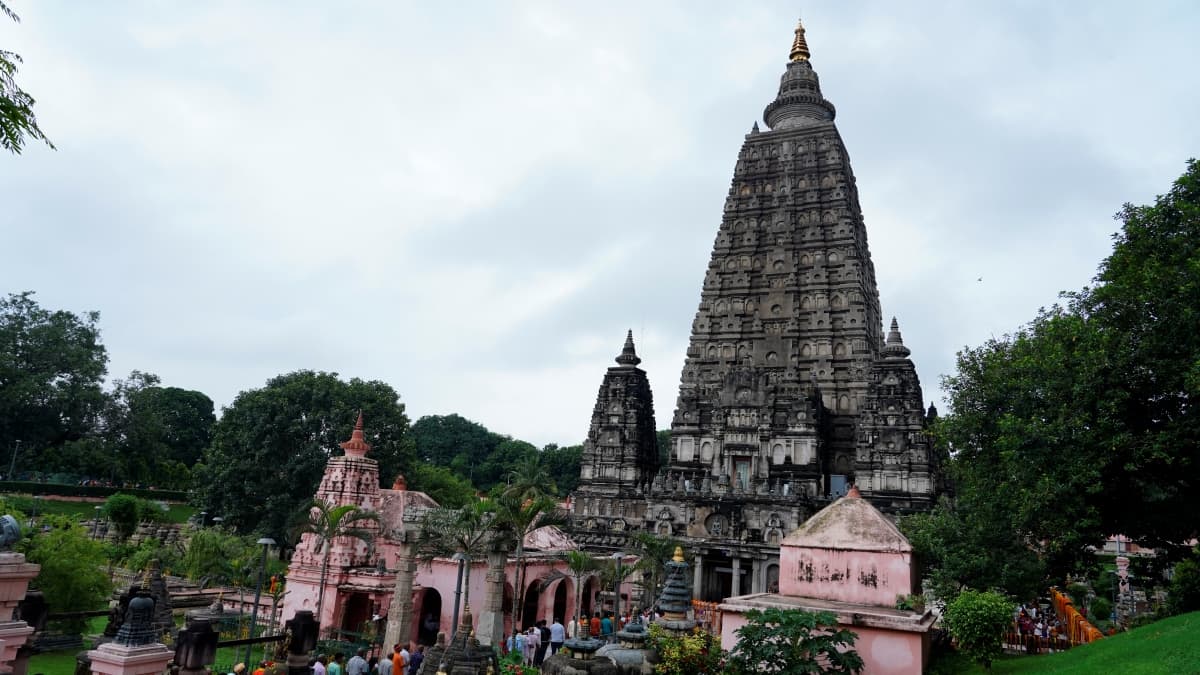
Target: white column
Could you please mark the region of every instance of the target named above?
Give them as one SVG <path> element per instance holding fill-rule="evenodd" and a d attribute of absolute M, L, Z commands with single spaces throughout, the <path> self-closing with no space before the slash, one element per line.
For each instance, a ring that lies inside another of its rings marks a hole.
<path fill-rule="evenodd" d="M 757 558 L 752 559 L 751 580 L 751 593 L 759 593 L 763 592 L 762 566 L 761 561 Z"/>
<path fill-rule="evenodd" d="M 703 559 L 698 551 L 694 559 L 694 566 L 693 570 L 694 574 L 693 581 L 693 599 L 699 599 L 703 597 L 702 592 L 703 570 Z"/>
<path fill-rule="evenodd" d="M 741 569 L 741 559 L 736 557 L 732 559 L 732 572 L 731 597 L 735 597 L 741 595 L 740 577 Z"/>

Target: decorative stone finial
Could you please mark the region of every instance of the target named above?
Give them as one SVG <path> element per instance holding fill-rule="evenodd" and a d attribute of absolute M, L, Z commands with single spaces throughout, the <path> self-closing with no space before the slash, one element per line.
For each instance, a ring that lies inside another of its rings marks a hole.
<path fill-rule="evenodd" d="M 859 490 L 856 485 L 851 485 L 846 494 L 845 497 L 855 499 L 861 499 L 861 494 Z"/>
<path fill-rule="evenodd" d="M 392 490 L 397 491 L 406 491 L 407 489 L 406 477 L 402 474 L 398 474 L 395 479 L 393 483 Z"/>
<path fill-rule="evenodd" d="M 908 348 L 904 346 L 899 328 L 897 319 L 893 317 L 883 350 L 883 355 L 887 358 L 906 358 L 912 353 Z"/>
<path fill-rule="evenodd" d="M 372 447 L 364 441 L 363 423 L 363 415 L 360 409 L 355 427 L 350 440 L 346 442 L 341 443 L 340 446 L 345 452 L 346 456 L 363 457 Z"/>
<path fill-rule="evenodd" d="M 753 124 L 750 134 L 756 134 L 760 133 L 760 129 L 757 122 L 756 120 Z"/>
<path fill-rule="evenodd" d="M 674 552 L 672 560 L 675 562 L 685 562 L 683 551 L 681 546 L 677 546 Z"/>
<path fill-rule="evenodd" d="M 810 56 L 809 49 L 804 36 L 805 32 L 802 21 L 798 20 L 793 43 L 790 53 L 790 61 L 795 62 L 808 60 Z"/>
<path fill-rule="evenodd" d="M 621 354 L 617 356 L 615 360 L 619 365 L 627 367 L 635 367 L 642 361 L 636 354 L 632 336 L 632 330 L 629 329 Z"/>

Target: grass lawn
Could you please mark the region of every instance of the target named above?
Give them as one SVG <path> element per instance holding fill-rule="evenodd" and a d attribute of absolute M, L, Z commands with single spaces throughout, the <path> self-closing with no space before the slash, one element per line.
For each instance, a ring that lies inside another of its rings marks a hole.
<path fill-rule="evenodd" d="M 1078 675 L 1109 672 L 1125 675 L 1144 675 L 1175 673 L 1200 673 L 1200 612 L 1193 612 L 1160 621 L 1146 626 L 1061 653 L 1026 657 L 1007 657 L 993 664 L 992 674 L 1021 674 L 1044 673 L 1067 675 Z M 947 675 L 954 673 L 985 673 L 983 669 L 956 654 L 938 661 L 932 672 Z"/>

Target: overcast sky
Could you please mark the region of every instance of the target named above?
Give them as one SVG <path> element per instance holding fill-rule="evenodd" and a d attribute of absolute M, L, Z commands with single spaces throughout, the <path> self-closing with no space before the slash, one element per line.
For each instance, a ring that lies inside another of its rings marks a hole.
<path fill-rule="evenodd" d="M 775 94 L 801 8 L 813 60 L 855 169 L 885 317 L 897 316 L 928 398 L 940 404 L 939 378 L 953 370 L 955 351 L 1016 329 L 1064 291 L 1088 284 L 1119 225 L 1111 217 L 1125 201 L 1144 203 L 1166 190 L 1200 148 L 1200 4 L 1193 2 L 766 2 L 452 2 L 109 2 L 6 0 L 23 22 L 0 21 L 0 45 L 25 57 L 17 81 L 37 99 L 36 116 L 58 151 L 32 144 L 22 156 L 0 156 L 0 293 L 34 290 L 44 307 L 99 311 L 112 378 L 136 369 L 157 373 L 165 384 L 204 391 L 220 406 L 275 375 L 305 368 L 386 381 L 399 391 L 411 416 L 456 413 L 535 444 L 581 442 L 601 379 L 631 327 L 656 397 L 658 426 L 669 426 L 689 331 L 739 145 Z"/>

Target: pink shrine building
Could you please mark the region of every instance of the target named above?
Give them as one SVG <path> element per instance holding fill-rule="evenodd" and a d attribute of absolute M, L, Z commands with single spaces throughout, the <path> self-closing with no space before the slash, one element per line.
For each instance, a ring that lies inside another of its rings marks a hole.
<path fill-rule="evenodd" d="M 737 641 L 735 631 L 746 623 L 744 612 L 772 608 L 833 612 L 840 627 L 858 633 L 855 649 L 864 661 L 866 675 L 920 675 L 929 657 L 929 631 L 936 619 L 930 611 L 915 612 L 896 609 L 897 597 L 916 593 L 919 580 L 910 543 L 893 523 L 852 487 L 847 494 L 813 516 L 781 542 L 779 592 L 750 594 L 727 598 L 719 606 L 722 613 L 722 646 L 732 650 Z"/>
<path fill-rule="evenodd" d="M 425 493 L 408 490 L 403 475 L 396 478 L 390 490 L 381 488 L 377 461 L 366 456 L 370 448 L 364 438 L 361 414 L 350 440 L 340 445 L 346 454 L 330 458 L 314 498 L 336 505 L 353 505 L 379 513 L 381 522 L 369 526 L 376 533 L 371 545 L 354 538 L 337 538 L 332 544 L 319 620 L 323 634 L 332 629 L 361 632 L 377 617 L 386 617 L 385 645 L 410 643 L 433 644 L 438 630 L 449 630 L 452 622 L 458 563 L 447 558 L 418 563 L 410 553 L 426 511 L 439 505 Z M 573 577 L 562 578 L 541 589 L 542 584 L 555 570 L 566 571 L 560 552 L 579 547 L 557 528 L 547 527 L 532 532 L 525 541 L 522 623 L 530 625 L 538 619 L 567 621 L 576 613 Z M 468 579 L 464 579 L 463 598 L 475 618 L 475 632 L 481 643 L 496 644 L 511 632 L 517 573 L 515 560 L 500 553 L 470 563 Z M 302 535 L 287 572 L 287 591 L 280 616 L 288 619 L 298 610 L 317 611 L 323 556 L 322 543 L 312 534 Z M 584 578 L 583 611 L 590 612 L 600 589 L 598 577 Z"/>

